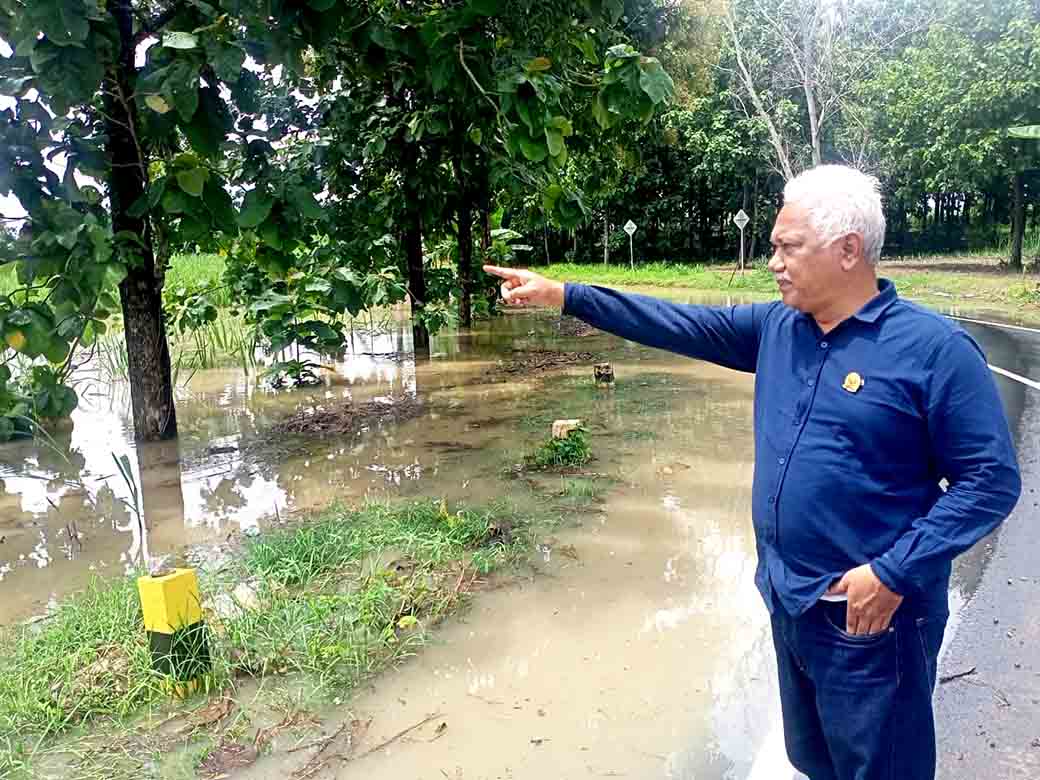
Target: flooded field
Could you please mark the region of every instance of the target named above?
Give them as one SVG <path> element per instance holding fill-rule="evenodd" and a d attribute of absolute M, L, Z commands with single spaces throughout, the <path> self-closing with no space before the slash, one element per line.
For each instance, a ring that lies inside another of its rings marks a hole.
<path fill-rule="evenodd" d="M 597 460 L 589 468 L 614 479 L 602 502 L 539 547 L 541 574 L 476 598 L 472 610 L 443 628 L 419 657 L 360 691 L 344 707 L 325 713 L 326 731 L 335 731 L 337 718 L 372 719 L 363 747 L 375 746 L 429 718 L 423 726 L 356 761 L 328 764 L 317 777 L 414 778 L 550 778 L 563 777 L 780 778 L 784 771 L 768 618 L 751 581 L 756 561 L 750 513 L 753 455 L 751 377 L 650 350 L 602 334 L 578 335 L 549 315 L 514 313 L 435 340 L 430 362 L 414 361 L 407 324 L 358 339 L 354 352 L 329 367 L 322 388 L 271 393 L 236 369 L 199 372 L 178 393 L 179 441 L 136 447 L 128 435 L 127 389 L 84 381 L 72 425 L 48 443 L 25 442 L 0 448 L 0 624 L 26 619 L 97 575 L 121 576 L 149 556 L 210 551 L 239 534 L 261 534 L 290 515 L 330 503 L 384 497 L 432 496 L 477 503 L 502 497 L 520 503 L 533 500 L 530 486 L 504 473 L 549 432 L 553 418 L 584 419 Z M 376 422 L 354 436 L 280 435 L 277 425 L 292 413 L 349 402 L 418 405 L 404 422 Z M 235 777 L 282 778 L 306 764 L 308 756 L 275 749 Z M 955 612 L 976 586 L 988 552 L 981 547 L 959 563 L 951 605 Z M 540 348 L 578 353 L 571 365 L 540 373 L 533 364 L 502 365 Z M 592 386 L 592 364 L 599 359 L 614 363 L 618 387 L 608 392 Z M 125 454 L 132 465 L 132 485 L 121 476 L 114 459 Z"/>

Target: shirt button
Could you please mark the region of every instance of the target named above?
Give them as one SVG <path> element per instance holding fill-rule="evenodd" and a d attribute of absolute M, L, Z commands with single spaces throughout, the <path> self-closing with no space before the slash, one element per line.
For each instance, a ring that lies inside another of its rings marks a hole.
<path fill-rule="evenodd" d="M 809 379 L 807 382 L 807 384 L 810 388 L 814 386 L 815 382 L 813 379 Z"/>
<path fill-rule="evenodd" d="M 783 465 L 786 463 L 786 459 L 784 457 L 780 457 L 778 460 L 779 465 Z"/>
<path fill-rule="evenodd" d="M 768 501 L 769 505 L 771 505 L 775 504 L 775 496 L 769 496 Z"/>
<path fill-rule="evenodd" d="M 822 341 L 819 345 L 821 349 L 826 349 L 829 347 L 829 343 L 826 341 Z"/>
<path fill-rule="evenodd" d="M 794 418 L 793 423 L 796 427 L 797 426 L 801 423 L 800 418 L 796 418 L 798 417 Z"/>

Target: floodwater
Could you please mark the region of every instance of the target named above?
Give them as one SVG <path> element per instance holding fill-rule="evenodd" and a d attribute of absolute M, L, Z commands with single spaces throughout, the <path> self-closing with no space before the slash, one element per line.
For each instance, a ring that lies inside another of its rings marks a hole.
<path fill-rule="evenodd" d="M 526 487 L 503 478 L 502 469 L 547 435 L 553 418 L 583 417 L 599 460 L 592 467 L 619 480 L 596 510 L 574 517 L 575 525 L 543 543 L 542 575 L 478 596 L 468 614 L 444 627 L 418 657 L 359 693 L 349 703 L 351 716 L 372 721 L 362 751 L 433 715 L 427 725 L 358 761 L 329 765 L 319 777 L 412 778 L 548 778 L 611 777 L 757 780 L 792 777 L 783 755 L 768 617 L 752 584 L 755 557 L 749 509 L 753 459 L 751 377 L 599 335 L 580 338 L 558 336 L 556 317 L 517 312 L 435 340 L 431 362 L 415 364 L 406 324 L 359 340 L 356 352 L 335 363 L 322 388 L 273 393 L 235 370 L 201 372 L 178 392 L 179 442 L 135 447 L 129 439 L 127 390 L 87 385 L 71 426 L 51 444 L 22 443 L 0 447 L 0 624 L 43 612 L 50 601 L 83 586 L 93 574 L 122 574 L 148 555 L 181 554 L 244 533 L 262 532 L 290 512 L 363 497 L 440 496 L 477 503 L 499 497 L 530 501 Z M 270 435 L 272 425 L 299 408 L 342 401 L 386 400 L 404 396 L 425 404 L 419 418 L 340 439 L 295 439 Z M 521 373 L 489 382 L 486 373 L 518 349 L 585 350 L 614 363 L 618 384 L 614 392 L 591 389 L 592 361 L 537 377 Z M 981 546 L 958 563 L 950 604 L 956 613 L 977 586 L 991 547 Z M 284 778 L 309 757 L 277 750 L 237 777 Z M 128 506 L 134 500 L 112 457 L 124 454 L 131 458 L 143 523 Z M 1010 413 L 1020 413 L 1024 397 L 1001 384 Z M 348 712 L 325 712 L 328 731 Z"/>

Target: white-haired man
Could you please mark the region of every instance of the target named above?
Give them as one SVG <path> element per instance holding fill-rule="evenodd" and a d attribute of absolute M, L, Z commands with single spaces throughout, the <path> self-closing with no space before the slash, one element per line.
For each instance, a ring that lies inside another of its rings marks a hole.
<path fill-rule="evenodd" d="M 627 339 L 756 374 L 754 411 L 756 456 L 752 508 L 758 556 L 756 583 L 770 612 L 778 666 L 786 746 L 791 763 L 814 780 L 932 780 L 935 770 L 935 734 L 932 705 L 937 659 L 948 615 L 947 594 L 952 559 L 993 530 L 1013 509 L 1021 490 L 1018 466 L 997 390 L 980 349 L 962 329 L 936 314 L 898 298 L 892 283 L 875 275 L 886 230 L 877 180 L 848 167 L 828 165 L 809 170 L 789 182 L 772 234 L 773 255 L 769 263 L 783 301 L 728 307 L 691 306 L 589 286 L 554 282 L 527 271 L 486 266 L 488 272 L 503 278 L 502 295 L 507 303 L 561 306 L 564 312 Z"/>

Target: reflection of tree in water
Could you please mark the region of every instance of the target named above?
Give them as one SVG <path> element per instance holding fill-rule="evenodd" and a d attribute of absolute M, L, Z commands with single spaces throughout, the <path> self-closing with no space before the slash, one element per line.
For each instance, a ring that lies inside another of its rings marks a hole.
<path fill-rule="evenodd" d="M 232 514 L 232 511 L 244 508 L 248 502 L 242 491 L 254 484 L 255 478 L 252 472 L 242 464 L 235 474 L 221 478 L 214 487 L 206 486 L 202 487 L 200 492 L 203 502 L 209 511 L 222 518 Z"/>

